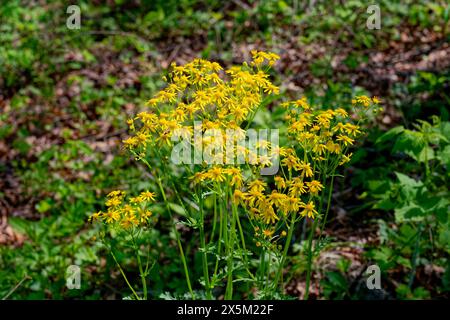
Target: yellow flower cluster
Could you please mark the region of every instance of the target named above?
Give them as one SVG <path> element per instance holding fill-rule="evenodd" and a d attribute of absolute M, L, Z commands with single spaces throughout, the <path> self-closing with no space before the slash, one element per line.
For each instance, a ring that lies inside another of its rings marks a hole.
<path fill-rule="evenodd" d="M 258 140 L 250 126 L 260 107 L 266 105 L 266 95 L 278 94 L 279 90 L 269 79 L 268 68 L 280 58 L 277 54 L 252 50 L 252 61 L 224 70 L 218 63 L 197 59 L 182 66 L 172 64 L 170 73 L 163 79 L 167 85 L 147 102 L 149 109 L 126 121 L 133 135 L 123 141 L 124 146 L 151 169 L 170 215 L 172 197 L 176 197 L 187 214 L 189 225 L 198 227 L 199 231 L 206 293 L 210 295 L 218 276 L 220 261 L 226 256 L 227 269 L 225 299 L 233 298 L 233 273 L 236 248 L 241 248 L 242 262 L 250 276 L 254 277 L 248 268 L 244 232 L 240 221 L 242 212 L 248 217 L 245 226 L 251 226 L 254 231 L 253 241 L 257 247 L 261 247 L 261 267 L 256 274 L 266 274 L 266 252 L 274 252 L 280 259 L 273 287 L 278 288 L 278 281 L 282 274 L 284 261 L 298 222 L 304 219 L 313 219 L 309 241 L 308 257 L 312 257 L 312 237 L 320 218 L 327 217 L 330 204 L 325 202 L 325 187 L 330 200 L 336 168 L 350 161 L 352 154 L 348 152 L 362 134 L 360 123 L 368 109 L 381 103 L 377 97 L 355 96 L 350 108 L 342 107 L 324 110 L 311 107 L 306 97 L 281 104 L 285 111 L 286 126 L 277 124 L 286 136 L 281 139 L 283 146 L 277 146 L 279 136 L 267 138 L 268 130 L 264 130 Z M 134 243 L 134 231 L 148 225 L 154 218 L 149 206 L 155 201 L 155 194 L 147 190 L 134 197 L 127 197 L 124 191 L 113 191 L 107 195 L 105 204 L 107 210 L 94 213 L 89 219 L 129 232 Z M 215 253 L 216 259 L 215 270 L 211 280 L 208 275 L 208 253 L 205 234 L 212 244 L 217 231 L 218 237 Z M 189 288 L 191 288 L 184 252 L 176 225 L 172 224 Z M 181 191 L 193 186 L 192 195 L 180 196 L 177 186 L 188 175 L 191 185 L 184 185 Z M 173 186 L 172 193 L 167 196 L 161 181 L 170 181 Z M 146 287 L 138 251 L 136 250 L 144 291 Z M 187 164 L 176 168 L 174 176 L 170 171 L 175 164 Z M 285 238 L 284 251 L 278 241 Z M 271 272 L 267 272 L 267 280 L 262 283 L 269 283 Z M 169 152 L 172 163 L 166 166 Z M 185 207 L 184 201 L 190 201 L 192 205 Z M 212 229 L 207 228 L 210 222 Z"/>
<path fill-rule="evenodd" d="M 176 130 L 189 139 L 191 145 L 202 150 L 209 150 L 211 156 L 219 161 L 212 166 L 203 166 L 202 170 L 195 172 L 191 178 L 194 185 L 208 186 L 213 189 L 223 184 L 231 192 L 233 204 L 244 207 L 250 219 L 261 226 L 263 238 L 269 238 L 280 226 L 278 222 L 284 223 L 289 215 L 298 213 L 301 217 L 316 218 L 319 214 L 316 202 L 324 188 L 321 181 L 338 166 L 350 161 L 352 154 L 347 152 L 362 132 L 360 126 L 352 120 L 362 106 L 365 110 L 381 102 L 377 97 L 357 96 L 352 102 L 353 111 L 342 108 L 323 110 L 312 108 L 305 97 L 295 101 L 284 102 L 281 106 L 286 109 L 287 130 L 290 140 L 290 147 L 273 146 L 267 141 L 257 141 L 256 151 L 234 143 L 246 136 L 247 121 L 251 121 L 266 94 L 278 93 L 279 89 L 270 82 L 268 73 L 263 69 L 264 65 L 272 66 L 279 57 L 273 53 L 251 51 L 253 61 L 239 66 L 234 66 L 224 71 L 218 63 L 197 59 L 183 66 L 172 64 L 172 70 L 165 79 L 167 86 L 147 102 L 152 110 L 139 113 L 137 117 L 128 121 L 133 136 L 124 141 L 126 147 L 138 153 L 145 151 L 149 145 L 158 149 L 171 145 L 171 138 Z M 274 154 L 281 158 L 281 169 L 277 175 L 266 182 L 259 177 L 256 169 L 271 166 Z M 245 162 L 243 166 L 227 164 L 223 150 L 214 147 L 228 145 L 233 145 L 233 157 L 244 156 Z M 199 125 L 202 133 L 209 129 L 217 130 L 220 134 L 196 139 L 194 133 Z M 233 129 L 236 134 L 230 137 L 226 129 Z M 111 197 L 110 202 L 120 202 L 120 198 Z"/>
<path fill-rule="evenodd" d="M 225 71 L 218 63 L 200 59 L 196 59 L 186 65 L 180 66 L 173 63 L 171 73 L 165 78 L 167 86 L 147 102 L 152 110 L 139 113 L 135 118 L 128 120 L 128 125 L 134 134 L 123 142 L 127 148 L 140 151 L 145 150 L 147 146 L 156 144 L 160 146 L 171 145 L 171 137 L 176 129 L 191 137 L 194 127 L 194 121 L 202 121 L 202 130 L 211 129 L 221 130 L 224 138 L 226 129 L 242 130 L 239 125 L 252 116 L 262 101 L 262 94 L 278 93 L 279 89 L 269 80 L 269 75 L 261 68 L 265 63 L 272 65 L 279 57 L 275 54 L 255 51 L 251 53 L 254 59 L 249 65 L 245 63 L 240 66 L 234 66 Z M 203 143 L 214 143 L 214 141 L 204 141 Z"/>
<path fill-rule="evenodd" d="M 248 182 L 246 191 L 237 188 L 234 192 L 234 201 L 246 207 L 251 219 L 257 219 L 268 225 L 277 223 L 281 217 L 285 218 L 290 214 L 299 212 L 302 217 L 316 218 L 318 214 L 315 201 L 324 187 L 318 178 L 331 172 L 339 165 L 349 162 L 352 154 L 346 152 L 349 147 L 354 144 L 356 138 L 362 133 L 359 126 L 353 123 L 345 109 L 339 108 L 332 110 L 315 110 L 308 103 L 305 97 L 298 100 L 282 104 L 287 109 L 288 131 L 295 147 L 288 148 L 280 147 L 277 151 L 281 158 L 282 169 L 279 175 L 275 176 L 273 182 L 276 188 L 272 190 L 268 189 L 266 183 L 259 179 Z M 370 100 L 372 105 L 380 101 L 361 96 L 358 101 L 365 101 Z"/>
<path fill-rule="evenodd" d="M 261 228 L 257 225 L 254 229 L 254 239 L 256 247 L 266 246 L 267 249 L 272 250 L 281 250 L 282 245 L 277 245 L 277 241 L 287 236 L 287 232 L 284 230 L 276 234 L 276 230 L 274 227 L 268 226 Z"/>
<path fill-rule="evenodd" d="M 105 202 L 105 205 L 109 208 L 104 212 L 100 211 L 92 215 L 89 219 L 91 222 L 98 221 L 105 223 L 109 225 L 119 226 L 124 229 L 129 229 L 133 227 L 144 226 L 148 225 L 153 214 L 149 209 L 149 205 L 155 201 L 155 193 L 148 191 L 141 192 L 137 197 L 129 197 L 126 202 L 126 193 L 123 191 L 117 190 L 109 193 Z"/>
<path fill-rule="evenodd" d="M 352 104 L 355 105 L 361 105 L 367 108 L 375 104 L 377 105 L 381 103 L 381 101 L 378 97 L 374 96 L 373 98 L 368 97 L 364 95 L 360 95 L 362 96 L 356 96 L 355 99 L 352 99 Z"/>
<path fill-rule="evenodd" d="M 342 108 L 323 110 L 314 110 L 307 102 L 305 97 L 296 101 L 283 103 L 283 105 L 288 111 L 286 118 L 289 124 L 288 133 L 296 140 L 306 153 L 312 152 L 315 161 L 323 161 L 332 157 L 339 159 L 339 165 L 342 165 L 350 161 L 352 153 L 346 154 L 348 147 L 353 145 L 357 137 L 361 134 L 360 127 L 352 122 L 347 111 Z M 375 97 L 372 99 L 366 96 L 357 96 L 354 101 L 354 105 L 362 104 L 365 108 L 378 104 L 380 101 Z M 290 162 L 290 167 L 296 165 L 290 158 L 285 162 Z"/>
<path fill-rule="evenodd" d="M 246 207 L 250 214 L 250 218 L 262 221 L 266 224 L 275 224 L 280 218 L 278 213 L 282 213 L 284 218 L 290 213 L 295 213 L 302 209 L 300 212 L 301 216 L 307 216 L 314 219 L 317 213 L 314 203 L 310 200 L 307 205 L 302 201 L 301 197 L 306 194 L 317 195 L 319 191 L 323 189 L 322 185 L 319 181 L 315 180 L 304 182 L 302 177 L 296 177 L 290 180 L 286 180 L 280 176 L 275 176 L 274 180 L 276 185 L 276 189 L 271 191 L 267 188 L 267 184 L 259 178 L 248 183 L 246 193 L 236 188 L 233 198 L 234 202 L 241 204 Z"/>
<path fill-rule="evenodd" d="M 267 61 L 268 66 L 272 66 L 276 61 L 280 59 L 280 58 L 277 54 L 269 52 L 265 52 L 254 50 L 251 51 L 251 52 L 253 60 L 250 65 L 260 66 L 262 65 Z"/>

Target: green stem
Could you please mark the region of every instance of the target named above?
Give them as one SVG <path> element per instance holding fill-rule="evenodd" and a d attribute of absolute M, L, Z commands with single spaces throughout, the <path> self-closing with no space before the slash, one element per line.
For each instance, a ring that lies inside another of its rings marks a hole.
<path fill-rule="evenodd" d="M 296 213 L 293 213 L 293 215 L 291 218 L 291 223 L 289 227 L 288 233 L 285 244 L 282 256 L 273 284 L 273 289 L 276 290 L 280 278 L 282 274 L 283 268 L 286 258 L 288 250 L 290 246 L 295 225 L 296 217 Z"/>
<path fill-rule="evenodd" d="M 209 243 L 213 243 L 215 234 L 217 222 L 217 206 L 216 193 L 213 193 L 214 212 L 213 219 L 213 225 L 211 235 L 209 242 Z"/>
<path fill-rule="evenodd" d="M 118 262 L 111 248 L 110 251 L 110 252 L 121 273 L 121 274 L 126 282 L 128 286 L 129 287 L 136 298 L 137 300 L 141 300 L 140 298 L 135 291 L 129 282 L 122 268 Z"/>
<path fill-rule="evenodd" d="M 267 263 L 267 269 L 266 280 L 265 291 L 268 292 L 270 284 L 270 261 L 271 257 L 269 252 L 268 254 Z"/>
<path fill-rule="evenodd" d="M 419 225 L 419 229 L 414 248 L 414 252 L 413 252 L 411 264 L 412 268 L 409 277 L 408 286 L 411 290 L 412 284 L 413 286 L 414 279 L 416 274 L 417 262 L 419 256 L 420 242 L 422 231 L 423 224 L 422 223 Z"/>
<path fill-rule="evenodd" d="M 250 277 L 254 280 L 256 280 L 256 278 L 251 272 L 249 269 L 249 263 L 247 257 L 247 251 L 245 242 L 245 238 L 244 236 L 242 227 L 240 221 L 239 214 L 236 208 L 236 205 L 233 204 L 233 208 L 235 211 L 236 219 L 240 236 L 242 245 L 243 252 L 243 256 L 244 264 L 246 270 Z"/>
<path fill-rule="evenodd" d="M 260 257 L 260 269 L 259 276 L 260 288 L 262 289 L 264 288 L 264 284 L 265 266 L 265 250 L 263 246 Z"/>
<path fill-rule="evenodd" d="M 203 201 L 201 193 L 200 196 L 200 227 L 199 225 L 200 233 L 200 238 L 202 249 L 202 256 L 203 272 L 207 299 L 211 300 L 212 298 L 210 282 L 209 278 L 208 265 L 205 236 L 204 231 L 204 220 Z"/>
<path fill-rule="evenodd" d="M 231 224 L 229 232 L 228 243 L 227 247 L 228 251 L 227 272 L 227 287 L 226 291 L 225 296 L 227 300 L 231 300 L 233 296 L 233 270 L 234 250 L 236 234 L 235 230 L 236 228 L 236 220 L 234 210 L 232 210 L 231 220 Z M 226 203 L 228 203 L 228 196 L 226 196 Z M 227 193 L 226 195 L 228 195 L 228 191 Z"/>
<path fill-rule="evenodd" d="M 328 195 L 326 212 L 325 213 L 324 220 L 322 224 L 319 237 L 321 237 L 325 226 L 327 221 L 328 215 L 330 209 L 332 193 L 334 184 L 334 172 L 332 173 L 329 191 Z"/>
<path fill-rule="evenodd" d="M 194 293 L 192 289 L 189 273 L 185 256 L 183 248 L 181 242 L 179 233 L 176 227 L 175 223 L 172 224 L 172 225 L 174 233 L 175 233 L 177 243 L 180 253 L 183 266 L 187 284 L 189 291 L 193 300 L 195 297 Z M 173 217 L 163 186 L 162 188 L 161 180 L 159 177 L 156 179 L 162 195 L 165 204 L 171 219 L 173 222 Z"/>
<path fill-rule="evenodd" d="M 131 232 L 130 236 L 131 234 L 133 244 L 133 248 L 134 248 L 138 263 L 138 266 L 142 283 L 144 296 L 144 300 L 147 300 L 147 292 L 146 275 L 143 270 L 142 266 L 141 257 L 140 259 L 139 249 L 136 242 L 134 235 Z"/>
<path fill-rule="evenodd" d="M 25 277 L 9 291 L 1 300 L 7 300 L 8 297 L 12 294 L 27 280 L 33 279 L 27 275 L 25 275 Z"/>
<path fill-rule="evenodd" d="M 216 260 L 213 276 L 213 279 L 216 279 L 217 274 L 218 270 L 219 263 L 221 252 L 222 241 L 223 235 L 223 227 L 224 229 L 223 220 L 223 214 L 222 205 L 219 205 L 219 234 L 217 251 Z"/>
<path fill-rule="evenodd" d="M 312 245 L 314 233 L 319 219 L 315 219 L 311 230 L 308 238 L 307 259 L 307 274 L 305 288 L 305 292 L 304 299 L 307 300 L 309 296 L 309 288 L 311 279 L 312 269 Z M 327 220 L 329 211 L 330 209 L 332 193 L 334 180 L 334 170 L 331 175 L 331 179 L 330 184 L 327 201 L 327 206 L 323 222 L 321 228 L 319 238 L 321 237 L 323 230 Z M 323 202 L 324 198 L 323 193 L 320 199 L 319 210 L 322 211 Z M 326 174 L 328 170 L 328 164 L 325 168 L 325 174 L 323 178 L 323 185 L 326 185 Z"/>
<path fill-rule="evenodd" d="M 305 289 L 305 294 L 304 299 L 307 300 L 309 296 L 309 288 L 312 270 L 312 243 L 314 232 L 316 228 L 318 220 L 319 219 L 315 219 L 311 230 L 309 236 L 308 240 L 307 259 L 307 273 Z"/>

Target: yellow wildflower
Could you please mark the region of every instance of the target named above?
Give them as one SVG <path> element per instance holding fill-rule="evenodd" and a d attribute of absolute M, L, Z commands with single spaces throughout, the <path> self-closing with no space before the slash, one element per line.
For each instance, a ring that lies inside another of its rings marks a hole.
<path fill-rule="evenodd" d="M 357 96 L 355 97 L 357 102 L 361 104 L 365 107 L 369 107 L 371 100 L 370 98 L 364 95 L 360 96 Z"/>
<path fill-rule="evenodd" d="M 295 178 L 294 178 L 290 184 L 289 192 L 290 196 L 297 197 L 307 192 L 304 182 L 299 178 L 297 177 Z"/>
<path fill-rule="evenodd" d="M 286 188 L 286 183 L 283 177 L 279 176 L 275 176 L 274 178 L 275 184 L 278 189 L 282 189 Z"/>
<path fill-rule="evenodd" d="M 313 180 L 310 182 L 306 182 L 306 186 L 307 185 L 309 190 L 311 194 L 316 195 L 323 189 L 323 185 L 318 181 L 317 180 Z"/>
<path fill-rule="evenodd" d="M 105 204 L 106 206 L 111 207 L 115 207 L 119 206 L 122 202 L 122 201 L 121 197 L 116 197 L 118 196 L 111 198 L 106 201 Z"/>
<path fill-rule="evenodd" d="M 347 123 L 346 125 L 345 123 L 344 129 L 347 133 L 352 135 L 355 136 L 361 133 L 360 129 L 359 131 L 359 126 L 351 124 L 352 123 Z"/>
<path fill-rule="evenodd" d="M 243 183 L 243 178 L 241 172 L 242 171 L 238 168 L 233 167 L 224 170 L 225 172 L 226 173 L 231 176 L 231 178 L 230 185 L 232 186 L 241 187 Z"/>
<path fill-rule="evenodd" d="M 348 162 L 350 161 L 352 154 L 351 152 L 350 154 L 346 155 L 342 155 L 342 158 L 340 162 L 339 161 L 339 165 L 343 165 Z"/>
<path fill-rule="evenodd" d="M 311 200 L 308 204 L 304 204 L 304 203 L 300 205 L 301 208 L 305 208 L 304 209 L 300 214 L 303 216 L 307 216 L 310 218 L 315 218 L 315 215 L 319 213 L 315 210 L 315 206 L 313 202 Z"/>
<path fill-rule="evenodd" d="M 236 189 L 233 194 L 233 201 L 236 205 L 237 204 L 244 200 L 245 199 L 245 195 L 241 190 L 237 189 Z"/>
<path fill-rule="evenodd" d="M 381 102 L 377 96 L 374 96 L 372 99 L 373 103 L 378 104 L 382 103 Z"/>
<path fill-rule="evenodd" d="M 339 108 L 335 110 L 335 113 L 345 118 L 348 117 L 348 113 L 343 108 Z"/>
<path fill-rule="evenodd" d="M 298 107 L 302 107 L 305 110 L 310 110 L 310 107 L 308 103 L 307 102 L 306 97 L 302 97 L 301 99 L 295 101 L 294 104 L 294 105 Z"/>
<path fill-rule="evenodd" d="M 266 183 L 261 180 L 257 179 L 255 180 L 250 182 L 249 185 L 249 189 L 252 191 L 256 191 L 260 192 L 264 191 L 264 190 L 267 185 Z"/>
<path fill-rule="evenodd" d="M 281 193 L 279 193 L 275 190 L 273 190 L 271 194 L 268 197 L 269 203 L 270 203 L 278 207 L 282 206 L 283 202 L 284 204 L 284 200 L 286 197 L 286 195 Z"/>
<path fill-rule="evenodd" d="M 255 189 L 251 189 L 250 191 L 246 193 L 246 199 L 248 203 L 248 205 L 252 207 L 260 204 L 264 197 L 264 196 L 261 191 Z"/>
<path fill-rule="evenodd" d="M 209 179 L 213 181 L 220 182 L 221 182 L 225 181 L 224 170 L 220 167 L 214 167 L 207 171 L 206 176 Z"/>
<path fill-rule="evenodd" d="M 313 172 L 310 164 L 302 161 L 301 160 L 297 167 L 298 170 L 301 171 L 302 171 L 302 175 L 305 175 L 307 177 L 311 177 L 313 176 Z"/>
<path fill-rule="evenodd" d="M 120 212 L 117 210 L 108 210 L 104 215 L 104 216 L 106 223 L 110 224 L 114 222 L 119 220 L 120 218 Z"/>
<path fill-rule="evenodd" d="M 267 228 L 269 229 L 263 229 L 262 233 L 265 238 L 269 238 L 273 235 L 274 231 L 274 229 L 270 228 L 271 229 Z"/>
<path fill-rule="evenodd" d="M 343 135 L 338 135 L 337 137 L 337 141 L 342 141 L 342 142 L 345 146 L 350 145 L 352 145 L 354 142 L 354 140 L 347 136 Z"/>
<path fill-rule="evenodd" d="M 275 213 L 274 209 L 273 209 L 272 205 L 268 204 L 263 207 L 264 208 L 260 208 L 261 212 L 262 213 L 260 213 L 263 220 L 266 224 L 275 223 L 279 218 Z"/>
<path fill-rule="evenodd" d="M 155 201 L 155 193 L 149 191 L 145 191 L 141 193 L 139 197 L 144 201 L 153 201 L 151 202 Z"/>

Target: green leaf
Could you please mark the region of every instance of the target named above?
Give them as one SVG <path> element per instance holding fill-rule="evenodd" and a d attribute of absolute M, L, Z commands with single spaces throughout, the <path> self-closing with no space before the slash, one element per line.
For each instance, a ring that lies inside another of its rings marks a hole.
<path fill-rule="evenodd" d="M 413 294 L 414 298 L 422 300 L 424 299 L 428 299 L 430 298 L 430 294 L 429 291 L 422 287 L 417 287 L 413 292 Z"/>
<path fill-rule="evenodd" d="M 440 226 L 438 234 L 439 234 L 438 239 L 440 246 L 450 254 L 450 226 L 448 222 L 446 223 L 448 224 L 443 224 Z M 450 275 L 449 278 L 450 280 Z"/>
<path fill-rule="evenodd" d="M 397 140 L 392 150 L 393 153 L 398 152 L 403 152 L 407 154 L 417 161 L 419 161 L 419 157 L 423 149 L 427 147 L 424 136 L 421 132 L 419 132 L 408 130 L 404 130 Z"/>
<path fill-rule="evenodd" d="M 12 228 L 21 233 L 28 233 L 29 230 L 32 223 L 31 222 L 31 221 L 16 217 L 9 217 L 8 219 L 8 223 L 10 224 Z"/>
<path fill-rule="evenodd" d="M 411 292 L 408 286 L 404 284 L 400 284 L 396 289 L 396 292 L 398 296 L 402 298 L 406 298 L 410 296 Z"/>
<path fill-rule="evenodd" d="M 420 181 L 417 181 L 409 177 L 408 176 L 398 172 L 395 172 L 396 175 L 400 183 L 402 191 L 403 191 L 407 201 L 413 201 L 415 198 L 417 194 L 418 188 L 423 187 L 423 182 L 419 180 Z"/>
<path fill-rule="evenodd" d="M 183 207 L 177 204 L 173 203 L 169 203 L 169 205 L 170 209 L 174 211 L 176 213 L 183 216 L 187 216 L 187 214 Z"/>
<path fill-rule="evenodd" d="M 404 257 L 400 256 L 398 256 L 395 260 L 397 261 L 395 262 L 405 267 L 406 268 L 410 269 L 411 267 L 411 261 L 408 259 Z"/>
<path fill-rule="evenodd" d="M 367 183 L 369 189 L 372 193 L 381 194 L 386 194 L 387 192 L 390 188 L 390 182 L 385 180 L 369 180 Z"/>
<path fill-rule="evenodd" d="M 431 160 L 435 158 L 435 154 L 433 149 L 431 147 L 427 146 L 425 146 L 419 153 L 418 155 L 412 154 L 408 154 L 412 157 L 418 161 L 423 163 Z"/>
<path fill-rule="evenodd" d="M 441 122 L 440 126 L 440 130 L 441 134 L 445 137 L 450 138 L 450 122 L 448 121 L 444 121 L 446 122 Z"/>
<path fill-rule="evenodd" d="M 334 287 L 345 290 L 346 289 L 348 284 L 346 279 L 341 273 L 337 272 L 328 272 L 327 275 L 327 277 L 330 282 Z"/>
<path fill-rule="evenodd" d="M 384 220 L 380 219 L 376 222 L 378 222 L 379 231 L 378 232 L 381 245 L 382 244 L 387 243 L 387 242 L 389 239 L 389 228 L 387 224 Z"/>
<path fill-rule="evenodd" d="M 337 261 L 336 266 L 340 272 L 345 273 L 348 271 L 351 265 L 351 260 L 344 258 L 342 258 Z"/>
<path fill-rule="evenodd" d="M 51 203 L 46 200 L 41 200 L 36 206 L 37 211 L 40 213 L 44 213 L 50 210 L 52 207 Z"/>
<path fill-rule="evenodd" d="M 421 181 L 417 181 L 414 179 L 404 174 L 399 172 L 395 172 L 395 174 L 400 182 L 402 186 L 406 187 L 417 188 L 423 186 L 423 184 Z"/>
<path fill-rule="evenodd" d="M 448 167 L 450 167 L 450 145 L 448 145 L 442 150 L 438 151 L 437 159 L 444 165 L 445 165 Z"/>
<path fill-rule="evenodd" d="M 377 144 L 386 142 L 387 141 L 392 139 L 404 131 L 406 129 L 402 126 L 397 126 L 399 127 L 395 127 L 389 130 L 378 138 L 375 143 Z"/>
<path fill-rule="evenodd" d="M 395 202 L 391 199 L 389 194 L 387 194 L 383 196 L 383 197 L 380 201 L 373 206 L 374 209 L 380 209 L 386 211 L 387 211 L 391 210 L 395 208 L 400 204 L 397 202 Z"/>
<path fill-rule="evenodd" d="M 407 221 L 419 221 L 423 220 L 425 213 L 422 209 L 422 208 L 415 204 L 411 204 L 411 205 L 406 206 L 396 209 L 395 210 L 395 219 L 397 223 L 399 223 Z"/>
<path fill-rule="evenodd" d="M 448 199 L 444 198 L 440 198 L 439 202 L 432 208 L 430 209 L 434 211 L 434 212 L 439 221 L 440 222 L 444 224 L 448 222 L 449 221 L 450 209 L 449 211 L 450 202 Z"/>

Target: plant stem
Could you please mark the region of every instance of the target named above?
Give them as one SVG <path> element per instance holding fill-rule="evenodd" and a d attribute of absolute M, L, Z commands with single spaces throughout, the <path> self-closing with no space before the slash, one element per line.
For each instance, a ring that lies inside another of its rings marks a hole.
<path fill-rule="evenodd" d="M 136 242 L 134 235 L 131 232 L 131 234 L 133 245 L 137 259 L 138 263 L 138 266 L 142 283 L 143 288 L 144 300 L 147 300 L 147 292 L 146 275 L 143 270 L 142 266 L 141 257 L 140 259 L 139 249 Z"/>
<path fill-rule="evenodd" d="M 276 290 L 280 277 L 282 274 L 283 268 L 286 258 L 288 250 L 290 246 L 295 225 L 296 215 L 296 213 L 293 213 L 293 215 L 291 218 L 291 223 L 289 227 L 288 233 L 285 244 L 282 256 L 273 284 L 273 290 Z"/>
<path fill-rule="evenodd" d="M 208 265 L 205 236 L 204 231 L 204 220 L 203 201 L 201 193 L 200 196 L 200 227 L 199 225 L 200 233 L 200 238 L 202 251 L 202 258 L 203 272 L 207 299 L 211 300 L 212 298 L 210 282 L 209 278 Z"/>
<path fill-rule="evenodd" d="M 267 271 L 266 278 L 265 291 L 267 292 L 270 288 L 269 289 L 270 285 L 270 258 L 271 260 L 270 252 L 268 253 L 267 264 Z"/>
<path fill-rule="evenodd" d="M 5 300 L 19 288 L 22 284 L 24 282 L 27 280 L 33 279 L 27 275 L 25 275 L 25 277 L 16 285 L 0 300 Z"/>
<path fill-rule="evenodd" d="M 250 277 L 254 280 L 256 280 L 255 276 L 253 275 L 249 269 L 249 265 L 247 257 L 247 251 L 245 242 L 245 238 L 244 236 L 242 227 L 240 222 L 239 213 L 236 208 L 236 206 L 237 205 L 233 204 L 233 209 L 235 210 L 236 218 L 237 223 L 242 245 L 243 253 L 244 267 L 245 265 L 246 270 Z"/>
<path fill-rule="evenodd" d="M 191 295 L 192 299 L 195 299 L 195 295 L 192 289 L 191 281 L 190 280 L 189 273 L 185 256 L 183 248 L 181 242 L 180 236 L 176 227 L 175 223 L 172 224 L 174 233 L 176 237 L 177 244 L 180 252 L 185 275 L 188 288 Z M 157 175 L 156 180 L 159 188 L 163 197 L 164 202 L 168 211 L 170 218 L 173 222 L 173 217 L 163 186 L 162 188 L 161 178 Z M 181 203 L 187 214 L 187 211 L 179 196 L 174 184 L 172 183 L 174 187 L 175 192 Z M 151 171 L 152 168 L 148 161 L 144 158 L 140 158 L 147 166 Z"/>
<path fill-rule="evenodd" d="M 312 243 L 314 232 L 316 228 L 318 220 L 319 219 L 315 219 L 313 223 L 312 229 L 311 229 L 308 240 L 307 263 L 307 274 L 305 288 L 305 293 L 304 300 L 307 300 L 309 296 L 309 288 L 311 275 L 312 269 Z"/>
<path fill-rule="evenodd" d="M 305 292 L 304 299 L 307 300 L 309 296 L 309 289 L 311 277 L 312 269 L 312 245 L 314 233 L 319 219 L 315 219 L 311 230 L 308 238 L 307 261 L 307 274 L 305 288 Z M 319 237 L 321 240 L 322 233 L 326 224 L 331 204 L 331 200 L 334 183 L 334 169 L 331 174 L 331 178 L 330 185 L 328 193 L 326 211 L 324 216 L 324 220 L 321 226 Z M 322 195 L 320 199 L 319 210 L 322 211 L 323 202 L 324 196 Z M 326 185 L 326 175 L 324 175 L 323 180 L 323 185 Z M 326 166 L 325 172 L 327 172 L 328 166 Z"/>
<path fill-rule="evenodd" d="M 213 217 L 213 225 L 211 235 L 209 241 L 209 243 L 212 243 L 214 239 L 216 229 L 217 221 L 217 204 L 216 195 L 217 194 L 213 193 L 214 212 Z"/>
<path fill-rule="evenodd" d="M 178 231 L 174 222 L 172 224 L 173 230 L 175 234 L 177 243 L 179 249 L 182 262 L 186 279 L 187 285 L 192 298 L 192 299 L 196 299 L 194 293 L 192 289 L 189 273 L 185 256 L 183 248 L 181 244 L 180 236 Z M 158 176 L 156 179 L 162 195 L 165 204 L 171 219 L 173 222 L 173 216 L 163 187 L 162 186 L 161 180 Z"/>
<path fill-rule="evenodd" d="M 223 220 L 223 213 L 222 206 L 220 203 L 219 208 L 219 234 L 217 250 L 217 254 L 215 266 L 214 270 L 213 279 L 215 279 L 216 278 L 218 269 L 221 252 L 222 239 L 223 235 L 223 227 L 224 229 Z"/>
<path fill-rule="evenodd" d="M 121 273 L 121 274 L 126 282 L 128 286 L 129 287 L 136 298 L 137 300 L 141 300 L 141 299 L 137 294 L 129 282 L 122 268 L 118 262 L 111 248 L 110 251 L 111 254 Z"/>
<path fill-rule="evenodd" d="M 227 300 L 231 300 L 233 296 L 233 267 L 234 253 L 234 249 L 236 234 L 236 219 L 235 215 L 234 210 L 232 210 L 231 221 L 231 225 L 230 227 L 227 248 L 228 253 L 227 270 L 227 287 L 225 296 Z M 226 203 L 228 203 L 228 191 L 226 194 Z"/>
<path fill-rule="evenodd" d="M 334 180 L 334 171 L 331 177 L 331 178 L 329 190 L 327 202 L 327 206 L 325 214 L 323 223 L 322 224 L 319 237 L 321 237 L 325 226 L 327 221 L 328 215 L 330 209 L 332 193 L 333 192 Z"/>
<path fill-rule="evenodd" d="M 262 289 L 264 288 L 264 284 L 265 266 L 265 250 L 263 246 L 260 257 L 260 269 L 259 276 L 260 288 Z"/>
<path fill-rule="evenodd" d="M 418 234 L 416 240 L 414 248 L 414 252 L 413 252 L 411 264 L 412 268 L 409 277 L 408 286 L 411 290 L 411 288 L 413 284 L 416 273 L 417 264 L 417 260 L 419 256 L 420 243 L 422 231 L 423 224 L 421 223 L 419 226 Z"/>

